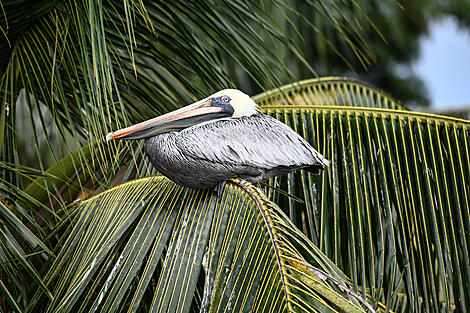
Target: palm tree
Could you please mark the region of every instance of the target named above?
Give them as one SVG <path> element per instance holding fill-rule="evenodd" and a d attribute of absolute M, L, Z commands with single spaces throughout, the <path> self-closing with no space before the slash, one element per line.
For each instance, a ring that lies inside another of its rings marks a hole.
<path fill-rule="evenodd" d="M 470 283 L 469 252 L 469 121 L 410 112 L 386 93 L 359 82 L 335 78 L 310 80 L 274 89 L 254 97 L 264 111 L 292 126 L 333 162 L 329 170 L 319 177 L 302 172 L 271 180 L 263 191 L 241 180 L 231 180 L 220 201 L 210 192 L 185 189 L 154 173 L 138 144 L 105 144 L 101 139 L 109 130 L 131 124 L 191 102 L 218 89 L 233 86 L 223 66 L 227 58 L 239 66 L 265 91 L 293 79 L 284 61 L 272 50 L 272 43 L 284 46 L 302 62 L 302 54 L 277 24 L 300 14 L 283 1 L 274 2 L 284 15 L 272 17 L 264 4 L 229 1 L 206 3 L 182 1 L 147 3 L 137 1 L 35 2 L 14 1 L 2 5 L 2 56 L 0 137 L 2 137 L 0 191 L 0 246 L 2 310 L 20 312 L 135 311 L 255 311 L 362 312 L 367 310 L 440 311 L 466 311 L 470 304 L 466 291 Z M 310 3 L 320 14 L 322 23 L 333 25 L 362 59 L 371 57 L 361 38 L 361 26 L 340 1 Z M 35 149 L 38 160 L 28 161 L 25 151 Z M 30 135 L 21 128 L 25 119 L 30 125 Z"/>

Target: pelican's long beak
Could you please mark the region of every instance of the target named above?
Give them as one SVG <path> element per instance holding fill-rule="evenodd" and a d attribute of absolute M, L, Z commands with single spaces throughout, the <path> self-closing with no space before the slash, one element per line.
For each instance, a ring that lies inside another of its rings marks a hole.
<path fill-rule="evenodd" d="M 115 139 L 145 139 L 163 133 L 180 130 L 202 122 L 224 117 L 230 116 L 231 112 L 225 111 L 222 107 L 212 106 L 212 99 L 207 99 L 195 103 L 152 119 L 134 125 L 117 131 L 108 133 L 106 137 L 107 141 Z"/>

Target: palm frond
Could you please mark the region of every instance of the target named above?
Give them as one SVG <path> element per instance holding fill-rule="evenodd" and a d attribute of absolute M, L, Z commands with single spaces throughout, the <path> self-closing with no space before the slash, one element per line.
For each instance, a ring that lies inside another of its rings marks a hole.
<path fill-rule="evenodd" d="M 470 157 L 469 150 L 470 122 L 454 118 L 382 108 L 385 104 L 394 105 L 395 100 L 377 90 L 372 97 L 368 86 L 346 82 L 330 82 L 312 81 L 297 89 L 290 87 L 268 93 L 258 98 L 263 100 L 263 111 L 281 120 L 298 132 L 333 163 L 320 177 L 303 172 L 272 180 L 272 184 L 305 201 L 303 205 L 270 190 L 270 197 L 284 208 L 293 222 L 330 258 L 352 279 L 355 289 L 365 297 L 370 294 L 374 303 L 382 301 L 393 310 L 400 308 L 416 312 L 421 310 L 437 312 L 443 307 L 448 312 L 457 308 L 463 312 L 470 304 L 470 299 L 465 290 L 470 286 L 469 253 L 470 208 L 469 203 Z"/>
<path fill-rule="evenodd" d="M 332 312 L 364 312 L 363 305 L 354 298 L 348 299 L 339 292 L 341 287 L 347 289 L 347 277 L 300 232 L 278 208 L 253 186 L 239 179 L 229 183 L 220 199 L 212 191 L 198 191 L 178 186 L 161 176 L 132 181 L 111 189 L 80 204 L 80 216 L 74 221 L 72 230 L 62 245 L 62 249 L 46 277 L 47 284 L 54 287 L 54 299 L 48 306 L 47 312 L 114 312 L 123 310 L 128 312 L 193 311 L 215 312 L 227 310 L 243 311 Z M 34 307 L 30 310 L 40 310 L 40 307 Z"/>
<path fill-rule="evenodd" d="M 253 100 L 263 107 L 283 105 L 303 105 L 326 106 L 343 106 L 366 107 L 401 110 L 408 110 L 403 104 L 382 90 L 360 81 L 351 78 L 331 77 L 326 77 L 322 78 L 312 79 L 297 82 L 290 84 L 264 92 L 253 97 Z"/>

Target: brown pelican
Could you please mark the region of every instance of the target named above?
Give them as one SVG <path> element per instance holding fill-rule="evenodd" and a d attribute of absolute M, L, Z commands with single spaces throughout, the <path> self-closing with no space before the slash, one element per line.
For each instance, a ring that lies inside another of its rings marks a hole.
<path fill-rule="evenodd" d="M 106 140 L 121 139 L 145 139 L 144 149 L 154 167 L 160 172 L 178 184 L 199 189 L 211 189 L 220 186 L 219 192 L 223 189 L 226 179 L 238 177 L 255 182 L 263 181 L 271 177 L 302 169 L 318 174 L 329 162 L 306 141 L 286 125 L 271 117 L 257 112 L 257 105 L 249 96 L 238 90 L 227 89 L 218 92 L 200 101 L 166 114 L 108 134 Z"/>

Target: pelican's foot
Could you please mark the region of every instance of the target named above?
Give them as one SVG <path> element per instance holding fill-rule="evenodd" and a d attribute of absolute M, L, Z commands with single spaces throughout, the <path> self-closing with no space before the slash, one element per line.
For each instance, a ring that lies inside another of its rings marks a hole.
<path fill-rule="evenodd" d="M 217 194 L 217 196 L 220 202 L 221 200 L 225 186 L 227 182 L 228 181 L 223 181 L 219 183 L 214 189 L 214 190 Z"/>

